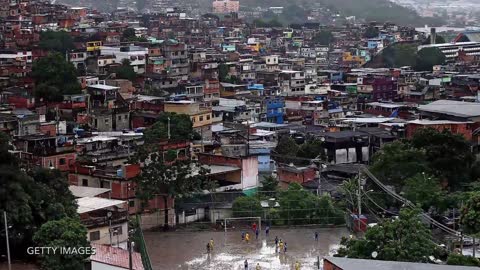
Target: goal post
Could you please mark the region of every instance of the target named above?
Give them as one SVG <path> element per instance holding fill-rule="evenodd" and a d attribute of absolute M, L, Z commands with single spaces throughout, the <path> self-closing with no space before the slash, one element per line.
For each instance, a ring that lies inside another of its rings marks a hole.
<path fill-rule="evenodd" d="M 224 221 L 224 232 L 227 233 L 229 221 L 240 221 L 249 222 L 250 220 L 250 224 L 252 222 L 257 222 L 258 229 L 260 232 L 262 227 L 261 222 L 261 217 L 237 217 L 235 218 L 225 218 Z"/>

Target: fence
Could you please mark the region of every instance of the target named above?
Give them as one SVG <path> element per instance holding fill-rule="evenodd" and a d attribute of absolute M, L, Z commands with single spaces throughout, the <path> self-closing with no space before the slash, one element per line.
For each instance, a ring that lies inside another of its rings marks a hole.
<path fill-rule="evenodd" d="M 145 270 L 153 270 L 150 259 L 148 253 L 144 238 L 143 233 L 141 226 L 137 226 L 136 230 L 135 231 L 135 238 L 137 242 L 136 244 L 141 255 L 143 265 Z M 137 218 L 137 224 L 141 224 L 141 218 L 137 215 L 136 220 Z"/>

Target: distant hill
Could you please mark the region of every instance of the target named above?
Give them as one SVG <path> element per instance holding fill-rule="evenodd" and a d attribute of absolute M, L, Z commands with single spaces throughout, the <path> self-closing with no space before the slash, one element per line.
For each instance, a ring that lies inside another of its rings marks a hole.
<path fill-rule="evenodd" d="M 293 0 L 240 0 L 241 6 L 252 7 L 261 7 L 282 6 L 286 8 L 292 6 L 299 6 L 306 10 L 312 7 L 322 6 L 328 8 L 334 12 L 338 12 L 342 15 L 347 16 L 354 16 L 371 21 L 385 22 L 387 21 L 403 25 L 411 25 L 420 27 L 426 24 L 433 26 L 438 26 L 444 23 L 441 18 L 426 18 L 419 15 L 414 11 L 394 3 L 387 0 Z"/>

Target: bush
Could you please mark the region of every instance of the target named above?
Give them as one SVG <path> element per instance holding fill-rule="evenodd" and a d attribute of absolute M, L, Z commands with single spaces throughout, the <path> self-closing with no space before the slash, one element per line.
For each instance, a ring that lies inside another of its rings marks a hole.
<path fill-rule="evenodd" d="M 258 199 L 253 197 L 239 197 L 234 200 L 232 207 L 233 215 L 235 217 L 262 217 L 263 215 L 263 209 Z"/>
<path fill-rule="evenodd" d="M 480 260 L 471 256 L 466 256 L 459 254 L 451 254 L 448 256 L 447 263 L 449 265 L 453 265 L 472 266 L 480 266 Z"/>

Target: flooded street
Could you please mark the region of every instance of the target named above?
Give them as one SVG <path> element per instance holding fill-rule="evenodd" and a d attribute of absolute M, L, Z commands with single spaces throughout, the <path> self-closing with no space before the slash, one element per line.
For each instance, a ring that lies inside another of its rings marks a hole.
<path fill-rule="evenodd" d="M 220 270 L 227 269 L 244 269 L 244 262 L 247 258 L 249 265 L 249 269 L 255 269 L 258 262 L 262 269 L 293 269 L 296 261 L 301 262 L 301 270 L 316 269 L 317 256 L 321 258 L 332 254 L 332 251 L 336 250 L 342 236 L 348 236 L 349 233 L 346 228 L 304 228 L 278 229 L 272 228 L 267 238 L 263 230 L 258 239 L 252 234 L 250 244 L 241 240 L 241 231 L 228 231 L 225 237 L 224 232 L 144 232 L 145 239 L 154 270 L 187 269 L 216 269 Z M 275 236 L 287 243 L 288 248 L 286 253 L 276 251 L 274 242 Z M 207 255 L 206 248 L 207 242 L 213 238 L 215 244 L 213 252 Z M 314 231 L 320 233 L 318 242 L 314 240 Z"/>

